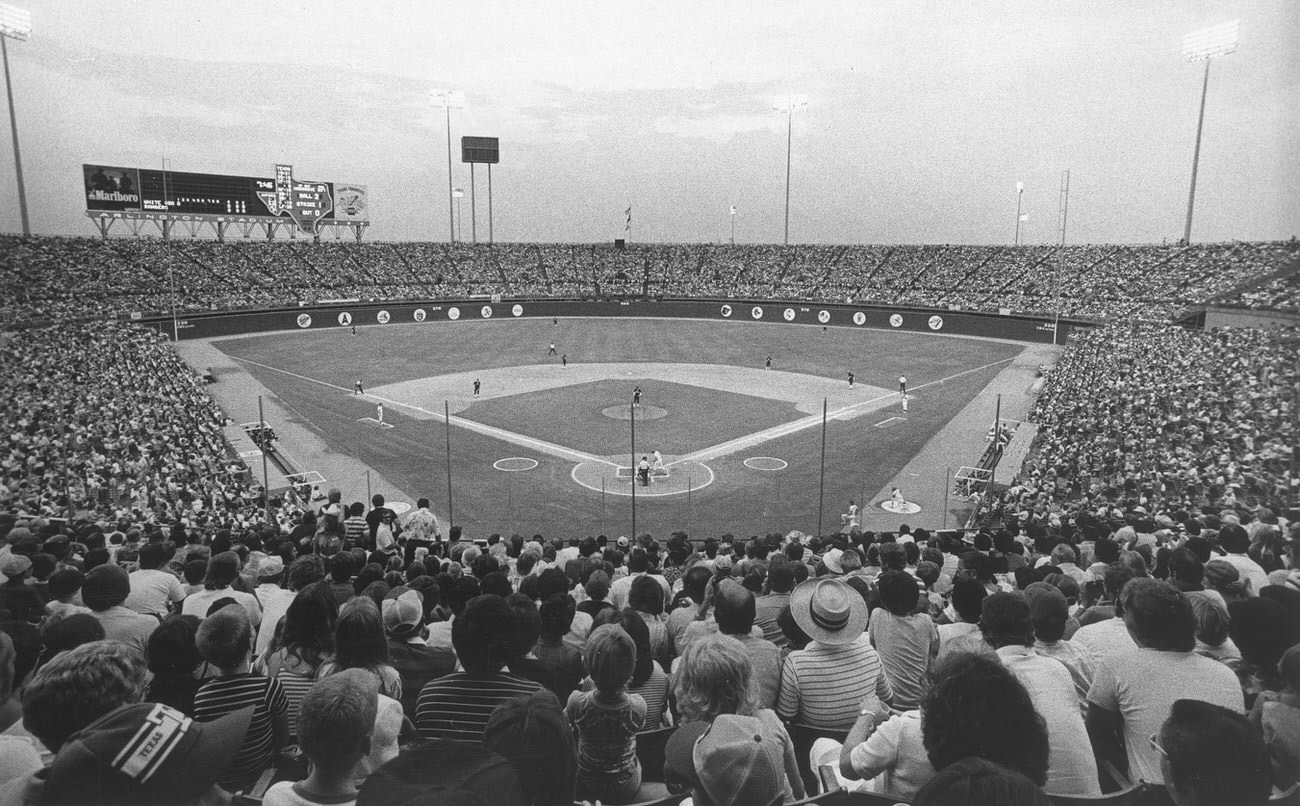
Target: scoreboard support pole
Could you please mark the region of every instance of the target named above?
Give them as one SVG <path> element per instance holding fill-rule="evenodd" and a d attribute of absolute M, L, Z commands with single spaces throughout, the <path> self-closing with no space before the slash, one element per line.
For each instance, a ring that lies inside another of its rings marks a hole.
<path fill-rule="evenodd" d="M 474 165 L 476 164 L 471 162 L 471 229 L 472 243 L 476 245 L 476 218 L 475 195 L 475 186 L 476 188 Z"/>
<path fill-rule="evenodd" d="M 492 189 L 492 179 L 491 164 L 490 161 L 487 165 L 488 191 L 489 233 L 489 245 L 494 244 L 493 235 L 493 212 Z"/>

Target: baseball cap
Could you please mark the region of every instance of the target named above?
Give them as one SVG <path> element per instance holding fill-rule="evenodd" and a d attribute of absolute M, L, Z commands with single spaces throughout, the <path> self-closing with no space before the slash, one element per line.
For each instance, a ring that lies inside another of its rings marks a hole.
<path fill-rule="evenodd" d="M 408 590 L 393 598 L 384 598 L 381 607 L 385 629 L 392 635 L 399 637 L 408 636 L 422 626 L 423 618 L 423 601 L 420 594 L 413 590 Z"/>
<path fill-rule="evenodd" d="M 717 716 L 712 723 L 689 723 L 679 728 L 670 739 L 665 749 L 665 776 L 700 788 L 715 806 L 762 806 L 781 802 L 785 792 L 783 750 L 778 742 L 766 735 L 762 721 L 756 717 L 731 714 Z"/>
<path fill-rule="evenodd" d="M 31 567 L 32 561 L 28 556 L 7 552 L 0 556 L 0 574 L 9 577 L 15 577 L 24 573 Z"/>
<path fill-rule="evenodd" d="M 527 802 L 513 765 L 507 760 L 476 744 L 442 739 L 436 739 L 402 753 L 369 775 L 359 791 L 356 801 L 357 806 L 445 806 L 452 803 L 462 806 L 524 806 Z"/>
<path fill-rule="evenodd" d="M 43 799 L 57 803 L 127 804 L 146 803 L 184 804 L 192 802 L 211 787 L 234 759 L 243 741 L 254 711 L 251 706 L 206 723 L 197 722 L 176 709 L 157 703 L 127 704 L 105 715 L 72 736 L 55 757 L 46 777 Z"/>
<path fill-rule="evenodd" d="M 1056 587 L 1046 582 L 1033 582 L 1025 588 L 1024 594 L 1029 606 L 1031 621 L 1038 622 L 1054 617 L 1063 619 L 1067 617 L 1069 608 L 1067 599 L 1063 592 Z"/>

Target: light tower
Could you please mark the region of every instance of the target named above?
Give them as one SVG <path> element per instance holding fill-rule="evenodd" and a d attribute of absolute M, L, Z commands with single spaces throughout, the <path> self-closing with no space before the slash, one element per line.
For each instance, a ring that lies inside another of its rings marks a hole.
<path fill-rule="evenodd" d="M 1184 37 L 1183 56 L 1188 62 L 1205 61 L 1203 83 L 1196 134 L 1188 202 L 1183 240 L 1185 244 L 1190 244 L 1195 192 L 1207 92 L 1210 63 L 1213 59 L 1234 52 L 1237 46 L 1239 19 L 1193 32 Z"/>
<path fill-rule="evenodd" d="M 7 51 L 7 40 L 11 38 L 17 41 L 27 41 L 31 32 L 31 13 L 8 4 L 0 3 L 0 54 L 3 58 L 7 99 L 9 108 L 15 167 L 15 172 L 22 231 L 23 236 L 30 236 L 30 227 L 21 160 L 17 124 Z"/>
<path fill-rule="evenodd" d="M 787 150 L 786 173 L 784 231 L 783 245 L 788 245 L 789 227 L 789 210 L 791 170 L 792 126 L 793 115 L 796 110 L 806 107 L 808 103 L 807 97 L 803 95 L 790 95 L 775 99 L 773 103 L 773 109 L 787 115 Z"/>
<path fill-rule="evenodd" d="M 432 95 L 438 105 L 444 108 L 446 115 L 448 182 L 449 219 L 449 240 L 455 243 L 456 237 L 453 182 L 452 173 L 452 148 L 450 124 L 450 110 L 464 108 L 464 97 L 462 92 L 450 90 L 435 90 Z"/>
<path fill-rule="evenodd" d="M 1016 184 L 1017 200 L 1016 220 L 1015 227 L 1014 245 L 1019 246 L 1019 239 L 1020 225 L 1022 221 L 1021 207 L 1024 184 L 1018 181 Z"/>

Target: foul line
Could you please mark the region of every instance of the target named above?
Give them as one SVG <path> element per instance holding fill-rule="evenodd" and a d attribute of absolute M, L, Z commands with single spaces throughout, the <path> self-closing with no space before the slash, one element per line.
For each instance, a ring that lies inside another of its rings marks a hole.
<path fill-rule="evenodd" d="M 822 415 L 810 416 L 703 449 L 681 457 L 670 464 L 687 461 L 703 462 L 749 448 L 820 425 L 822 421 Z M 871 399 L 852 404 L 827 413 L 828 420 L 865 408 L 875 403 L 896 397 L 898 393 L 890 392 Z M 908 391 L 922 389 L 1015 360 L 1015 356 L 970 369 L 933 381 L 913 387 Z"/>
<path fill-rule="evenodd" d="M 475 432 L 570 461 L 599 463 L 618 467 L 617 463 L 589 454 L 545 441 L 463 418 L 458 418 L 450 424 Z M 236 360 L 347 393 L 355 390 L 248 359 L 232 356 Z M 411 404 L 363 392 L 364 397 L 421 413 L 437 421 L 447 421 L 442 412 L 433 411 Z"/>

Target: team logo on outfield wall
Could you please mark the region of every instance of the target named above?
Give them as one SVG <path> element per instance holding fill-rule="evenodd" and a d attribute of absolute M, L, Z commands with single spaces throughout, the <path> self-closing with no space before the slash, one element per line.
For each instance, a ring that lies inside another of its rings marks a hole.
<path fill-rule="evenodd" d="M 943 326 L 943 320 L 941 316 L 935 315 L 928 320 L 928 326 L 933 330 L 940 330 Z"/>
<path fill-rule="evenodd" d="M 866 316 L 864 312 L 860 311 L 854 313 L 853 318 L 854 324 L 860 326 L 865 324 L 866 320 Z"/>
<path fill-rule="evenodd" d="M 299 315 L 297 318 L 297 325 L 301 328 L 305 328 L 310 327 L 313 318 L 308 314 L 304 313 Z"/>
<path fill-rule="evenodd" d="M 795 320 L 796 312 L 791 308 L 786 308 L 783 313 L 784 319 L 789 322 Z"/>
<path fill-rule="evenodd" d="M 460 319 L 460 312 L 458 307 L 454 306 L 448 309 L 448 318 L 454 321 Z"/>
<path fill-rule="evenodd" d="M 425 321 L 427 315 L 426 311 L 422 308 L 417 308 L 413 313 L 413 317 L 415 322 L 421 322 Z"/>
<path fill-rule="evenodd" d="M 340 313 L 338 316 L 338 323 L 342 326 L 348 326 L 352 324 L 352 317 L 350 313 L 345 311 Z"/>
<path fill-rule="evenodd" d="M 729 304 L 725 304 L 721 306 L 720 312 L 723 317 L 731 317 L 732 313 L 732 308 Z"/>
<path fill-rule="evenodd" d="M 757 320 L 761 319 L 763 315 L 763 311 L 761 307 L 756 306 L 751 309 L 751 315 L 753 319 Z"/>
<path fill-rule="evenodd" d="M 829 311 L 821 310 L 817 316 L 819 323 L 826 324 L 830 319 L 830 315 Z"/>
<path fill-rule="evenodd" d="M 903 323 L 903 317 L 899 314 L 895 313 L 889 317 L 889 322 L 892 327 L 896 328 L 900 327 Z"/>
<path fill-rule="evenodd" d="M 512 308 L 511 312 L 513 316 L 518 317 L 522 315 L 524 311 L 523 306 L 519 304 L 515 304 Z"/>
<path fill-rule="evenodd" d="M 491 317 L 493 312 L 490 306 L 485 305 L 481 309 L 480 313 L 481 313 L 482 318 L 487 319 Z"/>
<path fill-rule="evenodd" d="M 381 324 L 386 324 L 390 321 L 391 317 L 389 311 L 385 310 L 380 310 L 377 314 L 377 321 Z"/>

